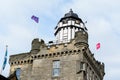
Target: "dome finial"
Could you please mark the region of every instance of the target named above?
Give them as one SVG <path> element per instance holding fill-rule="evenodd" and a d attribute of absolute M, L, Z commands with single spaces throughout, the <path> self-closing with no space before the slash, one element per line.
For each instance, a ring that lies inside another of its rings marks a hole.
<path fill-rule="evenodd" d="M 73 13 L 72 8 L 70 8 L 70 13 Z"/>

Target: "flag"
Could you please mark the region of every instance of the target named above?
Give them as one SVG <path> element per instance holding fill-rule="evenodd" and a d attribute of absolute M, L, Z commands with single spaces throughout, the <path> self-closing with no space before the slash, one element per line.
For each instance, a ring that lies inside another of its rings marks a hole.
<path fill-rule="evenodd" d="M 4 59 L 2 70 L 4 70 L 7 63 L 7 54 L 8 54 L 7 50 L 7 46 L 6 45 L 6 50 L 5 54 Z"/>
<path fill-rule="evenodd" d="M 33 15 L 31 18 L 33 20 L 37 23 L 39 22 L 39 18 Z"/>
<path fill-rule="evenodd" d="M 100 43 L 97 43 L 96 46 L 97 51 L 100 47 Z"/>

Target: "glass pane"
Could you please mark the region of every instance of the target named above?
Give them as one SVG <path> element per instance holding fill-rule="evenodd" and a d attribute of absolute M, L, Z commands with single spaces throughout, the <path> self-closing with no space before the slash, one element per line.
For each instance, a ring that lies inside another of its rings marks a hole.
<path fill-rule="evenodd" d="M 80 21 L 78 20 L 75 21 L 76 24 L 80 24 Z"/>
<path fill-rule="evenodd" d="M 18 80 L 20 80 L 21 69 L 19 68 L 17 68 L 16 71 L 16 75 Z"/>
<path fill-rule="evenodd" d="M 60 61 L 54 61 L 53 64 L 53 68 L 60 68 Z"/>
<path fill-rule="evenodd" d="M 83 63 L 81 61 L 80 66 L 81 71 L 83 68 Z"/>
<path fill-rule="evenodd" d="M 53 69 L 53 76 L 59 76 L 60 70 L 58 69 Z"/>

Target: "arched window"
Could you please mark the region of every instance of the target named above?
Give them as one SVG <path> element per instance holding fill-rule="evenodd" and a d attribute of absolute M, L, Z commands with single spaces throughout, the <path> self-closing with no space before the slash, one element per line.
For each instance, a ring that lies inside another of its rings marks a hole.
<path fill-rule="evenodd" d="M 21 68 L 17 68 L 16 71 L 17 80 L 20 80 Z"/>

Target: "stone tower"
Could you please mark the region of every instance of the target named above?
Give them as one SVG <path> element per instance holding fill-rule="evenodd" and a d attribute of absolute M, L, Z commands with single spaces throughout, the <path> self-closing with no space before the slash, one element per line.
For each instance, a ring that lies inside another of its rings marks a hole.
<path fill-rule="evenodd" d="M 104 67 L 104 63 L 99 62 L 99 61 L 94 58 L 94 54 L 90 51 L 88 43 L 88 36 L 87 29 L 85 26 L 84 22 L 78 16 L 78 15 L 71 10 L 69 12 L 65 14 L 63 18 L 62 17 L 55 28 L 55 32 L 54 34 L 56 38 L 56 40 L 55 42 L 51 41 L 47 44 L 43 41 L 45 40 L 34 39 L 32 42 L 32 46 L 30 52 L 18 54 L 16 55 L 11 55 L 10 58 L 9 62 L 10 64 L 10 74 L 16 73 L 18 80 L 103 80 L 104 74 L 105 76 Z"/>

